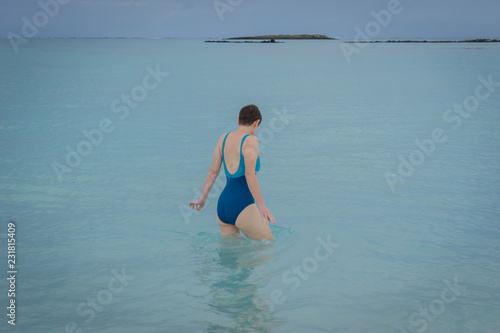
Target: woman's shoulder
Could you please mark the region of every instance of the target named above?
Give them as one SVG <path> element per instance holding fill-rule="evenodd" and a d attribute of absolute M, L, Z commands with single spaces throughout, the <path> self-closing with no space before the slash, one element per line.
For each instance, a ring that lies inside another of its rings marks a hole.
<path fill-rule="evenodd" d="M 259 140 L 258 140 L 257 136 L 250 134 L 249 134 L 246 139 L 247 142 L 253 145 L 254 144 L 258 144 Z"/>
<path fill-rule="evenodd" d="M 230 132 L 225 132 L 227 133 L 223 133 L 219 138 L 218 142 L 220 142 L 224 140 L 229 133 L 232 133 Z"/>
<path fill-rule="evenodd" d="M 244 151 L 247 151 L 249 147 L 250 148 L 253 150 L 257 149 L 258 151 L 258 138 L 254 135 L 248 135 L 245 140 L 242 147 Z"/>
<path fill-rule="evenodd" d="M 218 140 L 217 144 L 218 148 L 219 146 L 222 147 L 224 140 L 227 135 L 228 134 L 229 134 L 229 132 L 221 135 Z"/>

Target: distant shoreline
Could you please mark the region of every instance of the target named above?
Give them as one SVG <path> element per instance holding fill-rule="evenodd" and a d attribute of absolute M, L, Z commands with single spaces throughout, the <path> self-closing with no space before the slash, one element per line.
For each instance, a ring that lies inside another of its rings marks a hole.
<path fill-rule="evenodd" d="M 305 34 L 301 34 L 303 35 L 264 35 L 258 36 L 242 37 L 238 37 L 226 38 L 226 40 L 269 40 L 274 39 L 274 40 L 278 39 L 289 40 L 333 40 L 336 38 L 331 38 L 325 35 L 321 35 L 317 34 L 313 35 Z"/>
<path fill-rule="evenodd" d="M 481 39 L 448 40 L 346 40 L 341 43 L 351 43 L 355 44 L 362 43 L 429 43 L 427 44 L 436 43 L 434 44 L 441 43 L 500 43 L 500 39 L 485 39 L 481 38 Z M 285 42 L 276 41 L 276 39 L 301 40 L 308 39 L 315 40 L 322 39 L 326 39 L 326 38 L 296 38 L 292 37 L 288 38 L 269 38 L 271 37 L 282 36 L 280 35 L 270 35 L 268 36 L 242 37 L 227 38 L 220 40 L 206 40 L 205 43 L 283 43 Z M 327 39 L 333 40 L 339 40 L 337 39 L 329 38 Z"/>
<path fill-rule="evenodd" d="M 283 42 L 278 42 L 273 39 L 269 39 L 271 40 L 253 41 L 254 40 L 248 41 L 250 40 L 238 41 L 220 40 L 206 40 L 205 43 L 285 43 Z"/>
<path fill-rule="evenodd" d="M 382 39 L 367 40 L 361 39 L 331 38 L 330 37 L 322 38 L 303 38 L 295 37 L 295 35 L 267 35 L 263 36 L 243 37 L 222 38 L 218 39 L 206 40 L 206 42 L 231 43 L 269 43 L 273 40 L 277 43 L 282 43 L 275 40 L 335 40 L 344 43 L 425 43 L 500 43 L 500 39 L 490 38 L 463 39 L 438 39 L 434 40 L 416 39 L 390 39 L 386 40 Z M 201 37 L 52 37 L 49 36 L 45 37 L 26 37 L 27 40 L 60 39 L 136 39 L 159 40 L 195 39 L 204 39 Z M 0 36 L 0 40 L 16 39 L 7 36 Z M 287 38 L 277 37 L 279 36 L 291 36 Z M 309 35 L 313 37 L 317 35 Z"/>
<path fill-rule="evenodd" d="M 344 41 L 344 43 L 400 43 L 496 43 L 500 42 L 500 40 L 496 39 L 467 39 L 465 40 L 354 40 Z"/>

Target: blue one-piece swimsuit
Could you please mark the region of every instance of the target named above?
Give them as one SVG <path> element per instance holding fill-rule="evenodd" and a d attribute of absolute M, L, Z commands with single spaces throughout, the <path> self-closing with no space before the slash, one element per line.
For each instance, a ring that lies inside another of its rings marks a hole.
<path fill-rule="evenodd" d="M 222 150 L 222 159 L 227 180 L 226 185 L 219 198 L 217 208 L 217 214 L 220 220 L 224 223 L 235 225 L 237 218 L 242 211 L 248 206 L 255 203 L 254 199 L 249 189 L 245 176 L 245 170 L 244 157 L 242 153 L 242 148 L 244 141 L 248 135 L 244 136 L 241 142 L 240 151 L 240 161 L 238 169 L 233 175 L 229 173 L 226 166 L 224 156 L 224 148 L 228 133 L 224 138 Z M 260 170 L 260 156 L 259 156 L 256 163 L 255 173 Z"/>

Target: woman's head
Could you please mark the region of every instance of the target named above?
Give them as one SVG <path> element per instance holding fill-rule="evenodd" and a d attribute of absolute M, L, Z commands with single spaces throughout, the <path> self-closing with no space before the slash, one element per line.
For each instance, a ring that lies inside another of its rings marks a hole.
<path fill-rule="evenodd" d="M 238 124 L 241 126 L 253 126 L 258 127 L 262 121 L 262 116 L 259 109 L 256 105 L 250 104 L 251 105 L 244 106 L 240 111 L 238 120 Z"/>

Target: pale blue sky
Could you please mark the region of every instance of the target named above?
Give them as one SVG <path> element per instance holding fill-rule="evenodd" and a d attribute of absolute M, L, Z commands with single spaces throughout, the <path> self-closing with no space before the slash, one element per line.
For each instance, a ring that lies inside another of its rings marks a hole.
<path fill-rule="evenodd" d="M 375 20 L 369 12 L 386 10 L 390 2 L 397 4 L 397 0 L 195 0 L 0 0 L 0 36 L 7 36 L 11 33 L 21 36 L 32 33 L 37 37 L 186 37 L 228 37 L 244 35 L 314 33 L 325 34 L 331 37 L 343 37 L 350 38 L 355 36 L 355 26 L 365 30 L 366 24 Z M 387 24 L 380 25 L 375 37 L 424 37 L 428 38 L 471 37 L 500 38 L 500 0 L 399 0 L 398 14 L 392 14 Z M 41 3 L 52 4 L 47 6 L 53 17 L 42 12 Z M 28 26 L 37 22 L 36 35 Z M 214 4 L 218 4 L 219 12 L 215 8 Z M 59 4 L 57 9 L 53 3 Z"/>

